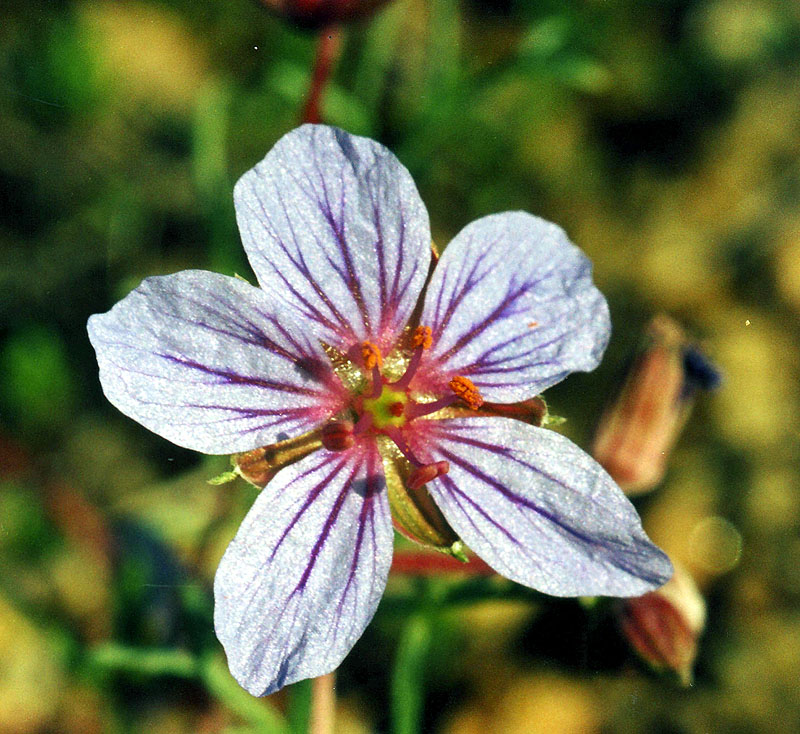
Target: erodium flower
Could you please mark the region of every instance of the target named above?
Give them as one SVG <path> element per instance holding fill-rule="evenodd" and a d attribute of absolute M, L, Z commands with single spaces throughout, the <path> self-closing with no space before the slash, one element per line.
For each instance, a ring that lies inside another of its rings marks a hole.
<path fill-rule="evenodd" d="M 234 192 L 239 229 L 260 289 L 235 278 L 198 270 L 148 279 L 107 313 L 93 316 L 88 323 L 106 397 L 124 413 L 175 444 L 206 453 L 244 452 L 307 434 L 306 446 L 261 492 L 222 559 L 215 580 L 215 626 L 236 679 L 254 695 L 267 694 L 290 682 L 330 672 L 342 661 L 373 616 L 390 570 L 393 538 L 392 519 L 417 539 L 459 556 L 461 541 L 502 575 L 551 595 L 639 596 L 663 584 L 671 574 L 670 562 L 646 537 L 634 508 L 602 468 L 563 436 L 512 417 L 507 405 L 529 400 L 574 371 L 592 370 L 600 360 L 610 332 L 607 303 L 591 282 L 591 264 L 558 227 L 521 211 L 492 215 L 471 223 L 451 242 L 431 274 L 431 240 L 427 213 L 408 171 L 381 144 L 328 127 L 307 125 L 285 135 L 259 165 L 242 177 Z"/>

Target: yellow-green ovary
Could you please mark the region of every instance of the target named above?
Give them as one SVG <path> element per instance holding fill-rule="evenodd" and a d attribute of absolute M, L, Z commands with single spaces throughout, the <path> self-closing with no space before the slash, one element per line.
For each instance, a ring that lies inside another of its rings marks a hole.
<path fill-rule="evenodd" d="M 399 427 L 403 426 L 406 420 L 403 415 L 394 415 L 391 411 L 391 406 L 399 403 L 404 406 L 408 399 L 405 392 L 392 390 L 388 386 L 384 386 L 380 396 L 377 398 L 365 398 L 363 401 L 363 409 L 371 414 L 373 418 L 373 426 L 379 430 L 388 426 Z"/>

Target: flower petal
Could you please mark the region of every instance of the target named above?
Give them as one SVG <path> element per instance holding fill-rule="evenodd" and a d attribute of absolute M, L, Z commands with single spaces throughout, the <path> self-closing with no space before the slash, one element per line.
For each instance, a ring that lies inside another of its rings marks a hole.
<path fill-rule="evenodd" d="M 88 327 L 90 339 L 97 353 L 101 382 L 107 398 L 122 412 L 173 443 L 205 453 L 229 453 L 248 450 L 305 432 L 344 407 L 344 390 L 320 345 L 274 306 L 263 292 L 238 279 L 202 271 L 185 271 L 172 275 L 149 278 L 108 312 L 90 317 Z"/>
<path fill-rule="evenodd" d="M 323 450 L 284 470 L 262 491 L 223 557 L 215 578 L 215 628 L 228 656 L 229 668 L 240 684 L 254 695 L 266 695 L 293 681 L 326 674 L 338 666 L 370 622 L 386 584 L 392 556 L 393 531 L 379 459 L 374 444 L 336 453 Z"/>
<path fill-rule="evenodd" d="M 413 439 L 416 450 L 426 461 L 448 460 L 450 472 L 426 485 L 453 529 L 478 555 L 503 576 L 555 596 L 599 595 L 614 596 L 638 596 L 663 585 L 673 573 L 667 556 L 647 539 L 635 509 L 600 465 L 561 434 L 510 419 L 493 417 L 419 421 Z"/>
<path fill-rule="evenodd" d="M 598 365 L 611 332 L 607 301 L 591 282 L 591 263 L 558 226 L 523 212 L 509 212 L 488 216 L 470 224 L 449 244 L 436 268 L 427 291 L 421 323 L 433 329 L 433 345 L 414 383 L 418 389 L 442 390 L 453 375 L 468 376 L 488 401 L 515 402 L 538 394 L 573 371 L 590 371 Z"/>
<path fill-rule="evenodd" d="M 321 125 L 304 125 L 281 138 L 262 162 L 238 180 L 234 193 L 238 224 L 247 254 L 262 287 L 279 295 L 317 325 L 320 338 L 345 351 L 356 342 L 371 341 L 388 351 L 411 315 L 428 273 L 430 258 L 430 233 L 428 215 L 409 173 L 391 152 L 376 142 Z"/>

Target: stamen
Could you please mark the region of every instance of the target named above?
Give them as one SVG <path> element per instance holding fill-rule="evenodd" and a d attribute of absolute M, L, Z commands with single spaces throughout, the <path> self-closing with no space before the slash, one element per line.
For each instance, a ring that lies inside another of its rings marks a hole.
<path fill-rule="evenodd" d="M 432 331 L 431 327 L 421 325 L 416 327 L 412 340 L 412 344 L 414 348 L 428 349 L 433 345 Z"/>
<path fill-rule="evenodd" d="M 342 451 L 350 448 L 355 444 L 354 431 L 354 426 L 351 420 L 339 420 L 327 423 L 322 427 L 321 434 L 322 445 L 327 449 L 331 451 Z"/>
<path fill-rule="evenodd" d="M 383 381 L 379 365 L 372 366 L 372 392 L 370 396 L 373 400 L 379 398 L 383 390 Z"/>
<path fill-rule="evenodd" d="M 405 410 L 405 417 L 409 420 L 429 415 L 452 405 L 458 400 L 458 396 L 454 395 L 449 395 L 435 401 L 426 403 L 417 403 L 411 402 L 406 405 Z"/>
<path fill-rule="evenodd" d="M 414 468 L 407 480 L 407 485 L 410 490 L 417 490 L 429 482 L 449 472 L 449 462 L 445 461 L 440 461 Z"/>
<path fill-rule="evenodd" d="M 379 348 L 371 342 L 366 341 L 362 343 L 361 352 L 362 359 L 365 367 L 370 370 L 376 367 L 381 368 L 383 364 L 383 359 Z"/>
<path fill-rule="evenodd" d="M 430 348 L 433 344 L 432 331 L 431 327 L 421 325 L 416 327 L 415 331 L 412 338 L 412 344 L 414 351 L 405 372 L 401 378 L 391 385 L 394 389 L 403 390 L 407 388 L 412 380 L 418 369 L 422 358 L 423 351 Z"/>
<path fill-rule="evenodd" d="M 423 465 L 413 454 L 404 437 L 401 431 L 394 427 L 385 427 L 383 431 L 395 444 L 400 451 L 411 464 L 416 467 L 419 467 Z"/>
<path fill-rule="evenodd" d="M 457 376 L 449 381 L 449 386 L 457 396 L 463 400 L 471 410 L 477 410 L 483 403 L 483 399 L 477 387 L 468 378 L 461 376 Z"/>

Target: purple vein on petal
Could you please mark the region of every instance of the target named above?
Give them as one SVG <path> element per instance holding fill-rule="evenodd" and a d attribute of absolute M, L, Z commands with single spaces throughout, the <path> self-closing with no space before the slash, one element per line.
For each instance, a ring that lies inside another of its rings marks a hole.
<path fill-rule="evenodd" d="M 121 411 L 163 437 L 182 446 L 207 453 L 230 453 L 249 450 L 311 429 L 344 405 L 344 391 L 321 346 L 291 314 L 280 313 L 281 307 L 266 293 L 237 279 L 202 271 L 188 271 L 147 279 L 108 313 L 92 316 L 87 329 L 97 354 L 104 393 Z"/>
<path fill-rule="evenodd" d="M 426 460 L 448 460 L 451 471 L 429 484 L 430 492 L 457 533 L 486 561 L 504 575 L 547 592 L 562 595 L 589 594 L 636 595 L 660 585 L 670 576 L 668 559 L 648 541 L 633 507 L 600 466 L 560 434 L 503 418 L 473 417 L 424 422 L 415 433 L 414 442 L 425 449 Z"/>
<path fill-rule="evenodd" d="M 428 271 L 430 234 L 427 215 L 409 174 L 391 153 L 377 143 L 326 126 L 304 126 L 283 137 L 264 160 L 242 178 L 235 188 L 237 215 L 246 250 L 262 287 L 277 291 L 277 296 L 321 327 L 320 340 L 346 351 L 356 342 L 371 340 L 383 349 L 390 348 L 411 314 Z"/>
<path fill-rule="evenodd" d="M 462 230 L 445 251 L 430 281 L 421 319 L 434 330 L 434 344 L 414 383 L 419 390 L 432 389 L 446 382 L 453 374 L 469 375 L 488 401 L 515 402 L 535 395 L 573 371 L 594 369 L 608 340 L 609 322 L 606 302 L 591 282 L 591 264 L 558 227 L 523 212 L 509 212 L 479 219 Z"/>
<path fill-rule="evenodd" d="M 383 480 L 374 446 L 364 444 L 342 453 L 318 452 L 283 470 L 259 496 L 221 562 L 215 582 L 215 628 L 224 645 L 233 674 L 250 692 L 261 696 L 298 679 L 321 675 L 338 666 L 372 616 L 385 584 L 391 560 L 392 529 Z"/>

